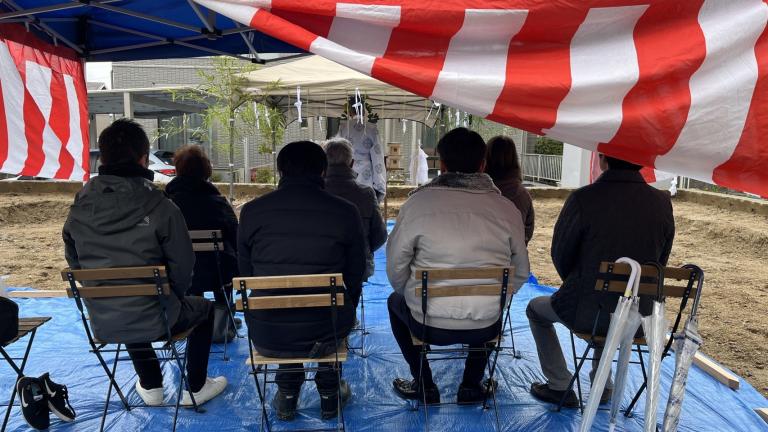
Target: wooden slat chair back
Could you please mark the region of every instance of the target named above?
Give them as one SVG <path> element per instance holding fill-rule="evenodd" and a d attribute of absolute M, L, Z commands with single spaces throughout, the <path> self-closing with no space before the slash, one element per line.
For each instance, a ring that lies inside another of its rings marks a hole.
<path fill-rule="evenodd" d="M 224 243 L 221 230 L 191 230 L 189 233 L 194 252 L 218 252 L 224 250 Z"/>
<path fill-rule="evenodd" d="M 230 287 L 223 277 L 220 253 L 225 250 L 224 242 L 221 230 L 215 229 L 207 230 L 190 230 L 189 235 L 192 242 L 192 248 L 195 253 L 213 253 L 215 258 L 216 272 L 219 287 L 214 287 L 223 297 L 229 299 L 225 304 L 228 315 L 224 332 L 224 344 L 223 357 L 225 361 L 229 361 L 228 350 L 229 339 L 228 336 L 230 328 L 237 328 L 234 315 L 231 304 L 232 293 Z M 237 332 L 235 331 L 237 338 Z"/>
<path fill-rule="evenodd" d="M 77 306 L 81 313 L 88 337 L 98 346 L 110 342 L 98 340 L 94 337 L 85 317 L 85 310 L 81 299 L 97 299 L 144 296 L 157 298 L 162 310 L 162 316 L 165 326 L 167 342 L 173 342 L 185 339 L 191 330 L 175 335 L 171 334 L 170 327 L 167 317 L 167 296 L 171 295 L 171 290 L 167 280 L 167 274 L 164 266 L 139 266 L 135 267 L 124 267 L 74 270 L 67 268 L 61 271 L 62 280 L 69 282 L 67 293 L 68 297 L 75 299 Z M 133 280 L 145 283 L 131 284 L 125 283 Z M 107 283 L 111 281 L 116 283 L 114 285 Z M 100 285 L 93 285 L 94 281 Z"/>
<path fill-rule="evenodd" d="M 414 288 L 414 294 L 422 299 L 422 314 L 426 319 L 428 308 L 428 298 L 438 298 L 468 296 L 494 296 L 500 298 L 500 310 L 503 318 L 508 290 L 509 275 L 514 271 L 514 267 L 485 267 L 483 268 L 416 268 L 413 273 L 413 278 L 422 281 L 421 287 Z M 487 280 L 487 282 L 480 284 L 438 286 L 430 285 L 434 283 L 464 281 L 468 280 Z M 412 341 L 414 345 L 424 345 L 421 339 L 412 334 Z M 499 343 L 501 335 L 488 343 Z"/>
<path fill-rule="evenodd" d="M 304 275 L 233 278 L 233 285 L 239 289 L 240 297 L 236 302 L 236 310 L 246 312 L 250 310 L 287 309 L 302 308 L 329 307 L 335 330 L 336 326 L 336 321 L 337 308 L 345 305 L 343 274 L 316 274 L 314 275 Z M 342 343 L 337 353 L 324 358 L 278 358 L 266 357 L 254 352 L 253 358 L 248 361 L 255 365 L 276 364 L 293 364 L 315 362 L 335 362 L 338 355 L 338 361 L 342 362 L 347 360 L 347 350 Z M 249 296 L 248 291 L 258 294 L 266 291 L 306 289 L 317 289 L 327 288 L 329 293 L 272 295 L 263 295 Z"/>

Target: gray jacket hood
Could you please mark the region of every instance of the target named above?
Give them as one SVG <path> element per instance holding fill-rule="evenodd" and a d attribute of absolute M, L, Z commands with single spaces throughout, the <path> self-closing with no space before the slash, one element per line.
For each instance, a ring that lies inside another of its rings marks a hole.
<path fill-rule="evenodd" d="M 100 234 L 109 234 L 127 230 L 143 222 L 148 224 L 147 215 L 166 198 L 165 193 L 154 186 L 152 182 L 142 177 L 121 177 L 110 175 L 100 175 L 89 181 L 77 195 L 74 203 L 71 207 L 70 218 L 74 221 L 87 221 L 92 228 Z"/>

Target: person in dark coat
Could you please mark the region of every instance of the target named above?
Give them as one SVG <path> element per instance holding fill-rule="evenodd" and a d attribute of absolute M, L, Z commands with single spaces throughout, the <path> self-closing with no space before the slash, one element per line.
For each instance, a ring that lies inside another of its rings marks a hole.
<path fill-rule="evenodd" d="M 522 173 L 515 143 L 511 138 L 504 136 L 497 136 L 490 139 L 487 144 L 488 145 L 485 172 L 491 177 L 503 196 L 513 202 L 520 212 L 525 226 L 525 243 L 528 244 L 533 235 L 535 223 L 535 215 L 531 196 L 522 183 Z"/>
<path fill-rule="evenodd" d="M 572 376 L 568 370 L 553 325 L 557 321 L 574 331 L 591 333 L 596 316 L 601 310 L 597 333 L 605 336 L 610 322 L 610 312 L 614 311 L 620 295 L 616 293 L 601 293 L 594 290 L 600 262 L 613 261 L 625 256 L 642 263 L 653 261 L 666 265 L 671 251 L 675 230 L 672 204 L 669 195 L 648 185 L 640 173 L 640 166 L 600 154 L 600 164 L 604 172 L 594 183 L 574 191 L 566 201 L 554 229 L 551 252 L 553 263 L 564 284 L 551 296 L 538 297 L 531 300 L 526 311 L 537 347 L 539 358 L 547 383 L 532 383 L 531 393 L 541 400 L 558 403 Z M 640 312 L 645 315 L 650 313 L 652 300 L 641 297 Z M 567 396 L 566 406 L 578 407 L 578 401 L 572 389 Z M 606 403 L 610 398 L 612 385 L 609 381 L 601 400 Z M 595 351 L 592 374 L 596 369 L 602 350 L 598 347 Z"/>
<path fill-rule="evenodd" d="M 200 404 L 220 394 L 227 385 L 226 377 L 207 378 L 207 368 L 213 328 L 213 304 L 206 299 L 185 296 L 191 282 L 195 258 L 183 215 L 167 196 L 152 183 L 154 173 L 147 169 L 149 154 L 149 141 L 141 126 L 129 119 L 117 120 L 102 132 L 98 140 L 101 162 L 98 176 L 90 180 L 77 195 L 63 229 L 66 261 L 72 269 L 165 265 L 172 293 L 167 298 L 169 323 L 173 335 L 193 328 L 187 344 L 189 386 L 196 402 Z M 135 385 L 138 394 L 147 405 L 156 406 L 163 403 L 163 378 L 159 362 L 149 343 L 167 335 L 157 298 L 137 296 L 85 300 L 95 338 L 115 343 L 124 343 L 139 378 Z M 191 405 L 191 397 L 185 389 L 181 405 Z"/>
<path fill-rule="evenodd" d="M 355 310 L 359 301 L 365 268 L 366 246 L 360 214 L 355 205 L 325 191 L 323 175 L 327 167 L 326 155 L 320 145 L 307 141 L 289 143 L 279 152 L 277 166 L 281 177 L 277 190 L 247 203 L 242 209 L 238 237 L 238 260 L 241 277 L 342 273 L 345 285 L 344 305 L 338 309 L 337 331 L 334 335 L 329 308 L 307 308 L 249 311 L 246 320 L 254 346 L 263 355 L 274 357 L 320 357 L 332 354 L 352 329 L 355 319 Z M 294 418 L 299 394 L 304 378 L 303 373 L 288 372 L 295 365 L 281 365 L 275 377 L 278 387 L 274 402 L 279 419 L 288 420 Z M 336 417 L 338 411 L 337 396 L 345 401 L 350 395 L 349 386 L 342 380 L 340 388 L 335 372 L 325 370 L 316 374 L 315 381 L 321 397 L 321 411 L 324 418 Z M 286 294 L 285 290 L 275 290 L 266 294 Z"/>
<path fill-rule="evenodd" d="M 332 194 L 347 200 L 356 205 L 362 217 L 363 229 L 367 245 L 365 281 L 374 273 L 374 252 L 386 242 L 387 236 L 386 226 L 382 217 L 374 190 L 367 186 L 361 185 L 356 182 L 356 173 L 352 170 L 353 162 L 352 147 L 348 140 L 341 138 L 335 138 L 325 142 L 325 150 L 328 160 L 328 166 L 325 176 L 325 189 Z"/>
<path fill-rule="evenodd" d="M 224 305 L 226 301 L 220 286 L 227 285 L 227 296 L 231 299 L 231 279 L 237 276 L 237 231 L 238 223 L 235 213 L 227 200 L 209 180 L 212 173 L 211 162 L 200 146 L 190 145 L 178 149 L 173 157 L 177 175 L 166 187 L 166 191 L 172 200 L 179 208 L 184 216 L 188 230 L 221 230 L 224 248 L 220 254 L 221 280 L 219 280 L 216 260 L 213 252 L 205 252 L 197 253 L 192 282 L 187 295 L 201 296 L 206 292 L 213 292 L 217 304 Z"/>

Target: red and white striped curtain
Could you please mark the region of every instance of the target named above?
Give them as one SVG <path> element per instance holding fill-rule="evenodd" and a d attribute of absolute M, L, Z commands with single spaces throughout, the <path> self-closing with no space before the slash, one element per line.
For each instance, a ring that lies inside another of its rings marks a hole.
<path fill-rule="evenodd" d="M 768 196 L 768 118 L 768 6 L 764 0 L 507 0 L 379 0 L 338 2 L 325 0 L 194 0 L 200 4 L 286 42 L 412 92 L 486 118 L 668 172 Z"/>
<path fill-rule="evenodd" d="M 0 172 L 4 173 L 49 178 L 88 181 L 89 151 L 87 96 L 83 64 L 72 50 L 47 44 L 28 31 L 23 26 L 4 24 L 0 26 Z"/>

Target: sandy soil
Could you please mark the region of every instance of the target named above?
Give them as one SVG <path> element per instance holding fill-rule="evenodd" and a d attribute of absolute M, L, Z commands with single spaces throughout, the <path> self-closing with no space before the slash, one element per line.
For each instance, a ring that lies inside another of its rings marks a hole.
<path fill-rule="evenodd" d="M 703 351 L 744 377 L 767 397 L 768 394 L 768 282 L 768 218 L 735 211 L 726 211 L 697 204 L 674 201 L 677 233 L 670 264 L 696 263 L 706 271 L 706 280 L 700 312 L 700 328 L 705 341 Z M 73 197 L 62 195 L 7 195 L 0 195 L 0 275 L 8 275 L 7 283 L 11 286 L 29 286 L 40 289 L 64 289 L 57 271 L 65 266 L 60 232 Z M 556 286 L 560 283 L 549 256 L 552 230 L 562 204 L 561 200 L 546 199 L 534 201 L 536 216 L 536 231 L 529 247 L 531 266 L 541 283 Z M 394 217 L 399 201 L 390 202 L 390 217 Z"/>

